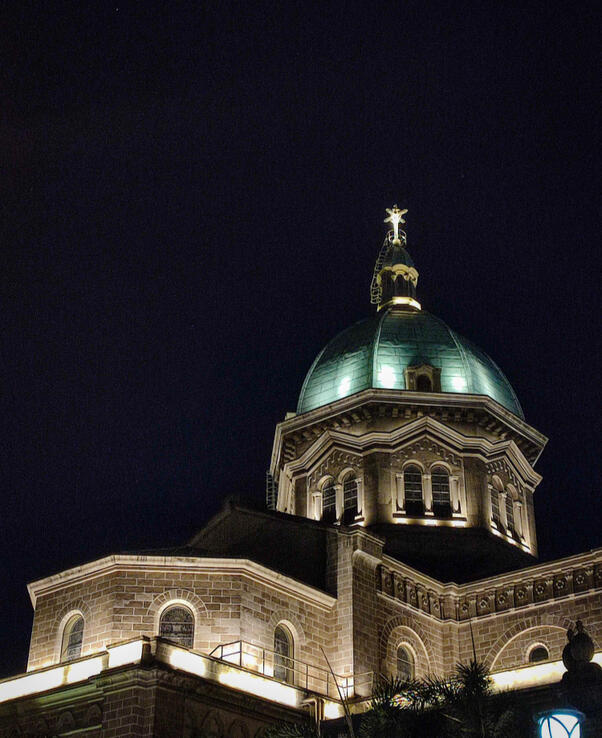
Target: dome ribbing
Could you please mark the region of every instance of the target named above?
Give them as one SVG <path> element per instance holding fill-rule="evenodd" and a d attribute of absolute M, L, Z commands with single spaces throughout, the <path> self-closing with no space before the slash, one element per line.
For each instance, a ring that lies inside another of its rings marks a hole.
<path fill-rule="evenodd" d="M 472 343 L 455 332 L 441 320 L 425 311 L 412 311 L 389 308 L 346 329 L 329 342 L 317 357 L 307 375 L 300 394 L 297 412 L 304 413 L 369 388 L 380 388 L 406 390 L 405 372 L 407 368 L 427 364 L 441 370 L 441 392 L 486 395 L 520 417 L 524 418 L 520 404 L 513 389 L 501 370 L 490 357 Z"/>

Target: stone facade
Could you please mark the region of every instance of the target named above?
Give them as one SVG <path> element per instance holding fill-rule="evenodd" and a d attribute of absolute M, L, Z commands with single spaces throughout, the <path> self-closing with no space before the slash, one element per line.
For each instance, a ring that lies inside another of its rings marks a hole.
<path fill-rule="evenodd" d="M 160 736 L 258 738 L 266 726 L 278 718 L 297 720 L 309 712 L 318 719 L 338 719 L 342 713 L 341 696 L 349 697 L 354 711 L 364 709 L 378 675 L 400 675 L 400 648 L 414 676 L 444 675 L 475 657 L 506 685 L 519 673 L 521 688 L 537 689 L 558 680 L 567 629 L 581 619 L 602 659 L 602 548 L 553 562 L 538 563 L 533 498 L 541 478 L 534 467 L 547 439 L 518 416 L 488 396 L 441 391 L 441 369 L 423 364 L 405 369 L 410 390 L 368 388 L 298 415 L 291 414 L 277 426 L 270 468 L 275 510 L 256 510 L 231 501 L 188 544 L 166 555 L 135 554 L 110 556 L 29 584 L 34 616 L 27 674 L 0 686 L 0 736 L 86 733 L 91 736 Z M 173 607 L 186 618 L 181 631 L 162 630 L 163 617 Z M 66 648 L 74 620 L 83 628 L 82 640 L 74 639 L 75 656 Z M 41 701 L 32 696 L 38 685 L 54 685 Z M 535 647 L 545 654 L 536 667 L 529 659 Z M 418 381 L 425 371 L 430 386 Z M 135 658 L 122 654 L 140 650 Z"/>
<path fill-rule="evenodd" d="M 472 656 L 471 627 L 478 659 L 494 670 L 513 669 L 527 664 L 530 647 L 544 644 L 552 660 L 559 660 L 567 627 L 581 618 L 598 648 L 602 642 L 602 551 L 596 551 L 467 584 L 441 583 L 383 554 L 384 541 L 362 529 L 339 528 L 329 531 L 327 577 L 332 592 L 324 592 L 249 561 L 187 557 L 115 556 L 30 585 L 35 611 L 28 669 L 32 670 L 59 662 L 62 631 L 69 617 L 79 611 L 85 622 L 82 656 L 94 653 L 109 645 L 137 637 L 158 635 L 160 613 L 169 605 L 183 603 L 195 614 L 194 649 L 208 654 L 221 644 L 242 641 L 269 650 L 273 649 L 275 626 L 284 622 L 293 635 L 295 660 L 326 668 L 322 648 L 338 675 L 394 673 L 394 653 L 405 642 L 414 654 L 417 675 L 448 673 L 457 661 L 468 661 Z"/>
<path fill-rule="evenodd" d="M 532 467 L 547 440 L 538 432 L 488 398 L 434 394 L 421 396 L 419 406 L 413 392 L 391 394 L 388 390 L 366 390 L 358 395 L 285 421 L 276 428 L 271 474 L 278 483 L 278 510 L 315 520 L 322 519 L 325 493 L 336 497 L 335 519 L 340 520 L 344 511 L 343 482 L 350 474 L 356 479 L 358 504 L 354 521 L 344 520 L 383 534 L 391 551 L 408 561 L 409 546 L 403 540 L 425 526 L 445 528 L 438 536 L 461 557 L 469 554 L 462 531 L 484 534 L 497 542 L 490 547 L 495 555 L 486 557 L 481 568 L 469 567 L 473 577 L 533 563 L 538 552 L 533 505 L 534 490 L 542 479 Z M 410 467 L 420 473 L 422 511 L 410 509 L 405 471 Z M 443 515 L 437 509 L 432 478 L 442 472 L 447 478 L 449 512 Z M 423 559 L 423 569 L 441 578 L 463 573 L 458 564 L 451 573 L 437 570 L 441 558 L 430 567 Z M 411 544 L 422 555 L 425 545 Z"/>
<path fill-rule="evenodd" d="M 266 727 L 279 720 L 295 721 L 300 718 L 296 711 L 207 682 L 201 679 L 175 673 L 158 662 L 144 666 L 129 667 L 90 679 L 83 685 L 55 691 L 52 699 L 41 700 L 37 697 L 0 705 L 0 738 L 34 737 L 84 734 L 93 738 L 140 738 L 150 736 L 165 738 L 262 738 Z"/>

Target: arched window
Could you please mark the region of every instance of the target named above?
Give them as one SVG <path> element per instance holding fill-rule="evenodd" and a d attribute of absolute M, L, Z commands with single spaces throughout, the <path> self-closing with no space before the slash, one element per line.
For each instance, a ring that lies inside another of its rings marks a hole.
<path fill-rule="evenodd" d="M 416 387 L 417 391 L 422 392 L 432 392 L 432 386 L 431 379 L 425 374 L 420 374 L 417 378 L 416 383 Z"/>
<path fill-rule="evenodd" d="M 343 522 L 348 524 L 353 522 L 358 513 L 358 482 L 355 474 L 351 472 L 345 478 L 343 484 Z"/>
<path fill-rule="evenodd" d="M 274 678 L 287 683 L 293 683 L 294 670 L 293 653 L 293 640 L 292 635 L 288 629 L 284 625 L 280 624 L 275 628 L 274 635 Z"/>
<path fill-rule="evenodd" d="M 406 512 L 410 515 L 422 515 L 424 511 L 422 480 L 422 471 L 417 465 L 410 465 L 405 468 L 404 473 L 404 484 Z"/>
<path fill-rule="evenodd" d="M 514 517 L 514 510 L 513 497 L 509 489 L 506 493 L 505 505 L 506 509 L 507 533 L 511 534 L 514 530 L 515 526 Z"/>
<path fill-rule="evenodd" d="M 64 628 L 61 649 L 61 661 L 68 661 L 79 658 L 81 654 L 83 638 L 84 624 L 84 620 L 81 615 L 77 614 L 70 618 Z"/>
<path fill-rule="evenodd" d="M 529 653 L 528 659 L 529 663 L 534 663 L 543 661 L 547 661 L 549 658 L 549 653 L 546 647 L 542 645 L 538 645 L 531 649 Z"/>
<path fill-rule="evenodd" d="M 501 481 L 496 475 L 492 479 L 492 483 L 490 488 L 491 500 L 491 518 L 498 526 L 500 522 L 500 513 L 499 498 L 500 492 L 503 488 Z"/>
<path fill-rule="evenodd" d="M 437 467 L 432 472 L 431 476 L 433 500 L 433 511 L 435 516 L 440 517 L 451 517 L 450 485 L 449 474 L 445 468 Z"/>
<path fill-rule="evenodd" d="M 397 650 L 397 678 L 404 681 L 410 680 L 414 678 L 414 661 L 413 656 L 409 649 L 403 646 L 399 646 Z"/>
<path fill-rule="evenodd" d="M 159 635 L 177 643 L 182 646 L 189 648 L 193 648 L 194 636 L 194 617 L 192 612 L 186 607 L 179 605 L 175 605 L 165 609 L 161 615 L 159 630 Z"/>
<path fill-rule="evenodd" d="M 322 519 L 328 522 L 333 522 L 336 518 L 336 487 L 333 479 L 329 479 L 324 484 L 322 488 Z"/>

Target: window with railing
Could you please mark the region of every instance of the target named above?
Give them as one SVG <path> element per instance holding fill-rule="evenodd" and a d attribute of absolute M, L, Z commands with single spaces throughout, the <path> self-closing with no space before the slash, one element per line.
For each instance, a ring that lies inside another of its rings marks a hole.
<path fill-rule="evenodd" d="M 290 683 L 294 683 L 293 656 L 293 640 L 292 635 L 288 629 L 284 625 L 280 624 L 276 628 L 274 632 L 274 664 L 273 666 L 274 678 L 284 682 Z"/>
<path fill-rule="evenodd" d="M 319 666 L 296 659 L 293 654 L 285 659 L 283 653 L 268 649 L 242 641 L 236 641 L 217 646 L 209 655 L 229 664 L 266 677 L 287 683 L 300 689 L 325 695 L 338 700 L 341 694 L 347 699 L 355 695 L 369 696 L 372 692 L 373 684 L 373 671 L 344 676 L 332 673 L 326 664 Z M 276 645 L 276 631 L 273 645 Z M 281 624 L 277 627 L 287 627 Z"/>

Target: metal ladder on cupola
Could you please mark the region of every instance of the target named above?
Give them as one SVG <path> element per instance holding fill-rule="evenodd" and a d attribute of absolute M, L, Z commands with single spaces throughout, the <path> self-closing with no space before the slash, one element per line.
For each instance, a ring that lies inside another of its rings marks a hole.
<path fill-rule="evenodd" d="M 381 287 L 379 286 L 377 278 L 383 267 L 384 261 L 387 253 L 393 244 L 393 231 L 389 231 L 386 235 L 375 264 L 370 290 L 371 304 L 379 304 L 381 297 Z M 402 247 L 407 249 L 407 239 L 406 234 L 402 229 L 399 233 L 401 238 Z"/>

